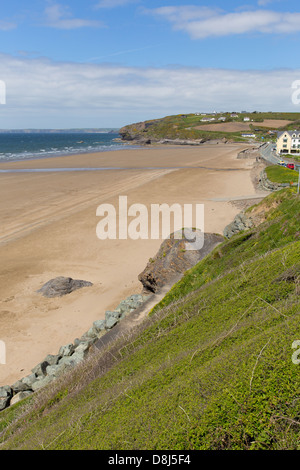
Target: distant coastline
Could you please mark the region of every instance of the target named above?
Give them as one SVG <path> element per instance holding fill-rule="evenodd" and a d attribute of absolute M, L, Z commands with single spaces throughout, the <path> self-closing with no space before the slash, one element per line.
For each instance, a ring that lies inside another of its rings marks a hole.
<path fill-rule="evenodd" d="M 85 129 L 75 128 L 73 129 L 0 129 L 0 134 L 52 134 L 72 134 L 83 133 L 92 134 L 119 134 L 119 128 L 87 128 Z"/>

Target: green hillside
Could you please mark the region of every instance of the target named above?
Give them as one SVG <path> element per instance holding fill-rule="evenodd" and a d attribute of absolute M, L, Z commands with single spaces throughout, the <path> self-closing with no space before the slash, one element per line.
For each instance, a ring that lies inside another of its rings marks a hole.
<path fill-rule="evenodd" d="M 300 338 L 300 198 L 293 189 L 287 189 L 272 194 L 259 204 L 249 210 L 260 223 L 255 228 L 237 235 L 221 244 L 207 257 L 187 273 L 152 311 L 142 326 L 92 357 L 77 369 L 34 396 L 31 400 L 10 408 L 0 414 L 1 449 L 26 449 L 195 450 L 202 449 L 213 450 L 300 449 L 300 366 L 292 362 L 292 343 Z"/>
<path fill-rule="evenodd" d="M 128 125 L 122 128 L 119 132 L 123 140 L 128 141 L 136 140 L 145 143 L 151 143 L 162 139 L 205 140 L 223 139 L 235 142 L 244 142 L 250 140 L 246 137 L 243 137 L 243 133 L 250 129 L 256 136 L 257 141 L 264 139 L 270 140 L 275 139 L 277 130 L 292 129 L 299 127 L 300 119 L 300 113 L 262 112 L 240 113 L 235 117 L 231 117 L 232 113 L 226 112 L 215 114 L 206 115 L 194 114 L 183 114 L 167 116 L 166 117 Z M 219 119 L 221 116 L 225 119 L 225 124 L 244 124 L 246 128 L 238 130 L 222 131 L 219 126 L 223 126 Z M 269 128 L 261 125 L 265 120 L 280 121 L 289 121 L 293 123 L 283 127 L 274 126 Z M 205 123 L 201 119 L 214 117 L 215 121 Z M 250 123 L 244 123 L 244 117 L 250 118 Z M 206 125 L 216 127 L 209 130 L 205 129 Z M 276 132 L 270 136 L 269 131 Z M 200 125 L 201 129 L 197 129 Z"/>

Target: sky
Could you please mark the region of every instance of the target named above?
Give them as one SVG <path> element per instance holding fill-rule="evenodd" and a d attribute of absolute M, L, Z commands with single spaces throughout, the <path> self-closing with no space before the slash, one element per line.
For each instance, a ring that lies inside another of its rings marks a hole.
<path fill-rule="evenodd" d="M 295 83 L 300 85 L 300 69 L 297 49 L 300 39 L 300 5 L 298 1 L 280 0 L 211 1 L 155 0 L 12 0 L 1 3 L 0 16 L 0 128 L 7 129 L 36 128 L 80 128 L 121 127 L 127 124 L 174 114 L 219 111 L 283 111 L 300 112 L 300 104 L 292 99 Z"/>

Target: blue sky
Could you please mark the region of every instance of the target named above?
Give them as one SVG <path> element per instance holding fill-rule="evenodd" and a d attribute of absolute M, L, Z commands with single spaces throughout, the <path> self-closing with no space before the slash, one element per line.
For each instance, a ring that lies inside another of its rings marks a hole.
<path fill-rule="evenodd" d="M 300 73 L 296 53 L 300 38 L 300 6 L 298 2 L 276 0 L 212 1 L 106 0 L 27 0 L 29 1 L 11 0 L 1 4 L 0 23 L 0 81 L 6 85 L 6 105 L 0 105 L 0 128 L 22 128 L 119 127 L 128 123 L 159 117 L 169 114 L 218 110 L 265 110 L 300 111 L 291 99 L 293 82 L 300 79 Z"/>

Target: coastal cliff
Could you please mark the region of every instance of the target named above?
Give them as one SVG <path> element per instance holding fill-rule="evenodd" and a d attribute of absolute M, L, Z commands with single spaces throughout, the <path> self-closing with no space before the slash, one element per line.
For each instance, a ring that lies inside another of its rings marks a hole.
<path fill-rule="evenodd" d="M 195 127 L 198 122 L 199 125 L 199 118 L 192 123 L 188 120 L 186 116 L 179 115 L 177 116 L 168 116 L 161 119 L 158 119 L 135 123 L 122 127 L 119 131 L 122 140 L 128 142 L 141 145 L 147 145 L 155 143 L 166 144 L 189 145 L 199 145 L 206 142 L 213 141 L 226 143 L 226 142 L 231 140 L 230 134 L 227 135 L 219 132 L 203 132 Z"/>

